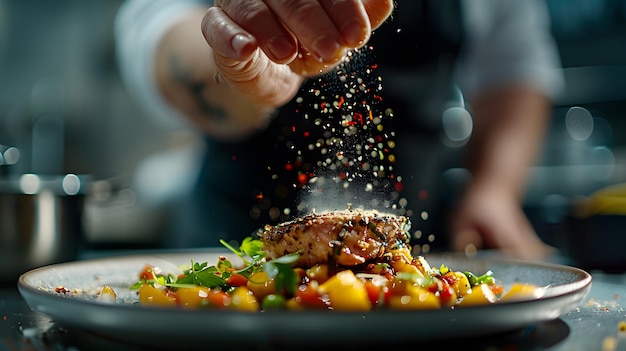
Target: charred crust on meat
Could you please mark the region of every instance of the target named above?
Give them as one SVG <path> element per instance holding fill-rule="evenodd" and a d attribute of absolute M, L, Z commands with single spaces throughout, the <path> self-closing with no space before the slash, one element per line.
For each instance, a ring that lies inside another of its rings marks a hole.
<path fill-rule="evenodd" d="M 269 260 L 288 254 L 296 252 L 302 253 L 295 266 L 309 267 L 315 264 L 323 263 L 331 265 L 356 266 L 379 260 L 390 250 L 407 247 L 410 236 L 409 232 L 411 225 L 409 217 L 381 213 L 377 211 L 367 211 L 345 210 L 310 214 L 276 226 L 266 226 L 259 235 Z"/>

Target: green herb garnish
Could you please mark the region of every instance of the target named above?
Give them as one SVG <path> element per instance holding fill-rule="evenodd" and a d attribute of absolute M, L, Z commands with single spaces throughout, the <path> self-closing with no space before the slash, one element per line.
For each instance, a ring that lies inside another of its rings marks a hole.
<path fill-rule="evenodd" d="M 176 282 L 178 284 L 189 284 L 197 286 L 203 286 L 209 288 L 226 287 L 226 278 L 222 275 L 216 275 L 219 271 L 217 266 L 208 266 L 207 262 L 202 263 L 192 262 L 192 267 L 182 273 L 185 274 L 178 278 Z M 225 264 L 220 259 L 218 264 Z"/>
<path fill-rule="evenodd" d="M 263 243 L 259 240 L 246 236 L 237 249 L 223 240 L 219 242 L 244 261 L 244 267 L 235 270 L 232 262 L 223 256 L 213 266 L 206 262 L 199 263 L 192 260 L 190 267 L 181 267 L 183 274 L 178 277 L 172 274 L 155 274 L 155 279 L 143 279 L 132 285 L 130 289 L 137 290 L 144 284 L 153 285 L 157 284 L 171 288 L 185 288 L 201 286 L 209 288 L 219 288 L 227 292 L 233 287 L 228 284 L 228 279 L 232 274 L 237 273 L 249 277 L 252 273 L 263 270 L 267 273 L 269 277 L 275 279 L 277 289 L 285 291 L 290 294 L 294 294 L 299 281 L 299 277 L 293 268 L 293 264 L 299 258 L 300 254 L 296 253 L 286 255 L 270 261 L 266 261 L 266 255 L 263 249 Z"/>
<path fill-rule="evenodd" d="M 486 272 L 485 274 L 480 276 L 476 276 L 474 273 L 465 271 L 464 273 L 468 280 L 471 286 L 476 286 L 484 283 L 487 284 L 491 285 L 495 283 L 495 279 L 493 277 L 493 272 L 491 271 Z"/>
<path fill-rule="evenodd" d="M 264 263 L 263 265 L 263 269 L 268 275 L 268 277 L 275 279 L 276 289 L 279 291 L 283 289 L 290 294 L 294 294 L 296 290 L 299 281 L 299 277 L 293 268 L 293 263 L 296 262 L 300 255 L 299 253 L 292 253 Z"/>

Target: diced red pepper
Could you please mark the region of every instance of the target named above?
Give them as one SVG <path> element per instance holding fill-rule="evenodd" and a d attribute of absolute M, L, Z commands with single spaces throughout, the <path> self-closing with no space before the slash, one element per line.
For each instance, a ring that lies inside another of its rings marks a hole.
<path fill-rule="evenodd" d="M 316 288 L 309 283 L 301 284 L 296 291 L 295 300 L 301 305 L 306 308 L 328 308 L 328 306 L 323 300 Z"/>
<path fill-rule="evenodd" d="M 456 298 L 456 294 L 454 290 L 451 286 L 444 282 L 440 291 L 439 292 L 439 297 L 442 305 L 453 305 L 454 303 L 455 302 L 451 300 Z"/>
<path fill-rule="evenodd" d="M 244 275 L 237 273 L 235 273 L 230 275 L 226 281 L 229 285 L 236 287 L 240 286 L 244 286 L 247 284 L 248 280 Z"/>
<path fill-rule="evenodd" d="M 390 289 L 386 286 L 382 286 L 374 284 L 371 280 L 365 281 L 365 286 L 370 302 L 374 306 L 378 306 L 387 303 L 390 295 Z"/>
<path fill-rule="evenodd" d="M 142 280 L 152 280 L 156 279 L 154 271 L 154 267 L 150 265 L 145 265 L 143 269 L 141 271 L 139 275 L 139 279 Z"/>
<path fill-rule="evenodd" d="M 230 296 L 225 292 L 221 290 L 217 289 L 215 290 L 211 290 L 208 295 L 208 297 L 209 305 L 216 308 L 224 308 L 230 305 Z"/>
<path fill-rule="evenodd" d="M 503 286 L 498 284 L 493 284 L 495 285 L 490 285 L 489 287 L 493 293 L 497 296 L 501 296 L 503 294 L 504 290 Z"/>
<path fill-rule="evenodd" d="M 436 279 L 431 285 L 427 287 L 427 290 L 438 295 L 442 305 L 452 305 L 452 299 L 456 299 L 456 294 L 454 290 L 449 283 L 449 281 L 452 281 L 450 277 L 446 275 L 438 277 L 441 279 Z"/>

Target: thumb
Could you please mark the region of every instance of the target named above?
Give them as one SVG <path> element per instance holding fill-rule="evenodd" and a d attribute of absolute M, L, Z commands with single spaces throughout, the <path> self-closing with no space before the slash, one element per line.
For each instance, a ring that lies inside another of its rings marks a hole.
<path fill-rule="evenodd" d="M 363 4 L 367 12 L 370 22 L 372 30 L 378 27 L 390 16 L 393 11 L 394 7 L 393 1 L 389 0 L 363 0 Z"/>

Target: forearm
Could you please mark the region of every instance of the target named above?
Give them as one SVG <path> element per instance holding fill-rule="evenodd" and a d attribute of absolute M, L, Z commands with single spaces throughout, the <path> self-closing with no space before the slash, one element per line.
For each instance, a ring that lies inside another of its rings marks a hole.
<path fill-rule="evenodd" d="M 483 189 L 488 188 L 504 191 L 519 199 L 524 195 L 530 168 L 535 162 L 543 144 L 549 120 L 551 103 L 546 97 L 528 87 L 522 85 L 490 93 L 478 99 L 472 107 L 474 119 L 474 131 L 468 149 L 468 166 L 473 176 L 473 186 Z"/>
<path fill-rule="evenodd" d="M 250 76 L 230 77 L 223 77 L 218 73 L 219 67 L 211 48 L 206 42 L 200 29 L 204 8 L 197 11 L 171 27 L 159 43 L 155 60 L 155 76 L 158 87 L 164 98 L 195 126 L 216 139 L 231 140 L 242 138 L 266 125 L 276 109 L 286 102 L 293 96 L 301 81 L 293 73 L 277 70 L 271 71 L 264 67 L 264 59 L 257 53 L 258 59 L 253 60 L 247 65 L 258 65 L 253 69 L 241 70 Z M 241 83 L 233 84 L 233 78 L 239 78 Z M 218 64 L 224 64 L 223 60 Z"/>

